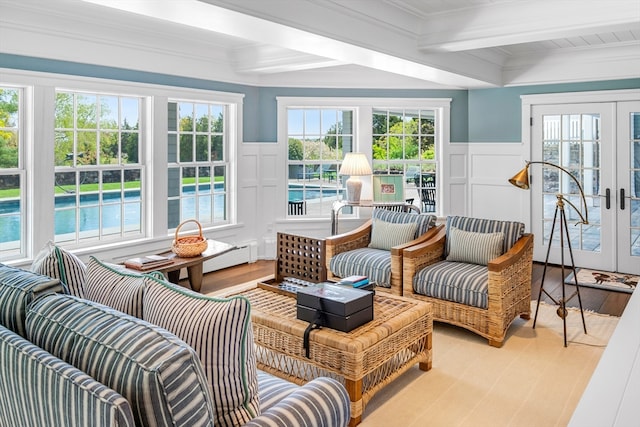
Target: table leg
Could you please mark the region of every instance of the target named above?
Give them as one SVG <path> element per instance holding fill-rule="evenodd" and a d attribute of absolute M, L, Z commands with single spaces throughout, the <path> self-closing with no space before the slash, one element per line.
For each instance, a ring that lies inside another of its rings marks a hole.
<path fill-rule="evenodd" d="M 179 268 L 178 270 L 170 271 L 166 273 L 168 279 L 170 283 L 178 284 L 179 282 L 180 274 L 181 270 Z"/>
<path fill-rule="evenodd" d="M 203 263 L 199 263 L 194 265 L 187 267 L 189 283 L 190 283 L 191 289 L 200 293 L 203 276 Z"/>
<path fill-rule="evenodd" d="M 351 402 L 352 410 L 352 414 L 351 419 L 349 423 L 349 427 L 354 427 L 360 423 L 362 419 L 363 408 L 362 385 L 362 379 L 354 381 L 354 380 L 345 379 L 345 387 L 349 396 Z"/>

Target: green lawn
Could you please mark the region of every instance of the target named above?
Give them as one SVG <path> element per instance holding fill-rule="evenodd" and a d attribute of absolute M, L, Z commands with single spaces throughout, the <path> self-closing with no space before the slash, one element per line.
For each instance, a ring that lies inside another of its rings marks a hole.
<path fill-rule="evenodd" d="M 11 198 L 18 198 L 20 194 L 20 190 L 16 188 L 0 190 L 0 199 Z M 71 185 L 67 186 L 55 186 L 55 194 L 67 194 L 75 191 L 75 186 Z M 99 184 L 84 184 L 80 186 L 80 193 L 95 192 L 99 190 Z M 103 185 L 103 191 L 120 190 L 120 183 L 109 183 Z M 140 189 L 140 181 L 131 181 L 126 183 L 125 184 L 125 189 Z M 182 184 L 184 185 L 195 184 L 196 180 L 193 176 L 190 178 L 182 178 Z M 199 183 L 206 183 L 210 182 L 210 178 L 200 178 Z M 221 177 L 216 177 L 214 182 L 223 182 L 225 178 Z"/>

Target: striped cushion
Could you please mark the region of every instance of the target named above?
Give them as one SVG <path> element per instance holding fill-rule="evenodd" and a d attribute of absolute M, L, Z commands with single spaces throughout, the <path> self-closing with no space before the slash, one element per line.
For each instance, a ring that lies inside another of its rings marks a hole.
<path fill-rule="evenodd" d="M 0 264 L 0 324 L 23 337 L 25 336 L 25 322 L 27 307 L 34 299 L 40 295 L 47 293 L 64 292 L 63 287 L 58 279 L 52 279 L 48 277 L 24 270 Z"/>
<path fill-rule="evenodd" d="M 375 219 L 373 219 L 372 224 L 371 238 L 369 245 L 370 248 L 380 249 L 389 251 L 393 247 L 404 244 L 414 239 L 418 223 L 393 223 Z"/>
<path fill-rule="evenodd" d="M 86 279 L 86 267 L 84 263 L 73 254 L 53 244 L 50 240 L 41 251 L 36 256 L 31 267 L 31 271 L 60 280 L 67 288 L 70 294 L 83 298 L 85 297 L 84 291 L 84 287 Z"/>
<path fill-rule="evenodd" d="M 396 212 L 385 209 L 375 208 L 372 213 L 372 219 L 376 219 L 393 223 L 417 223 L 418 225 L 414 235 L 415 239 L 426 232 L 435 225 L 437 217 L 435 215 L 425 214 L 419 214 L 403 212 Z"/>
<path fill-rule="evenodd" d="M 295 384 L 260 370 L 258 370 L 257 375 L 259 386 L 259 396 L 261 412 L 265 412 L 271 407 L 275 405 L 291 393 L 299 388 L 299 386 Z"/>
<path fill-rule="evenodd" d="M 449 253 L 446 260 L 453 261 L 471 263 L 487 266 L 488 262 L 502 255 L 502 250 L 504 239 L 504 232 L 490 233 L 478 233 L 461 230 L 455 227 L 451 227 L 449 237 Z"/>
<path fill-rule="evenodd" d="M 123 314 L 104 306 L 66 295 L 47 295 L 39 298 L 30 305 L 26 323 L 28 339 L 48 352 L 83 371 L 124 396 L 131 405 L 136 425 L 153 426 L 213 426 L 213 413 L 210 389 L 196 353 L 189 346 L 167 331 L 143 321 Z"/>
<path fill-rule="evenodd" d="M 389 251 L 369 248 L 362 248 L 341 253 L 331 258 L 330 263 L 330 270 L 338 277 L 347 277 L 353 275 L 360 275 L 367 276 L 371 282 L 375 282 L 377 286 L 390 288 L 391 284 L 391 259 Z"/>
<path fill-rule="evenodd" d="M 434 298 L 456 302 L 467 305 L 487 309 L 488 281 L 488 268 L 477 264 L 461 263 L 446 261 L 441 261 L 419 271 L 414 278 L 413 286 L 416 293 Z"/>
<path fill-rule="evenodd" d="M 76 427 L 97 426 L 135 427 L 131 406 L 123 396 L 90 377 L 85 373 L 54 356 L 0 325 L 0 404 L 0 424 L 4 426 L 54 426 Z M 16 393 L 16 384 L 21 389 Z"/>
<path fill-rule="evenodd" d="M 249 302 L 244 298 L 216 299 L 205 296 L 152 277 L 145 277 L 144 319 L 166 329 L 175 334 L 195 349 L 213 389 L 214 407 L 216 419 L 216 425 L 231 426 L 243 425 L 260 413 L 254 344 Z"/>
<path fill-rule="evenodd" d="M 143 318 L 143 294 L 144 290 L 143 275 L 131 272 L 127 270 L 115 268 L 102 262 L 91 256 L 87 265 L 87 281 L 85 285 L 86 298 L 92 301 L 100 303 L 122 312 L 138 318 Z"/>
<path fill-rule="evenodd" d="M 446 222 L 446 233 L 447 237 L 446 244 L 446 256 L 449 252 L 449 236 L 451 228 L 455 227 L 461 230 L 475 232 L 489 233 L 500 232 L 504 233 L 504 240 L 501 253 L 506 253 L 524 233 L 524 224 L 520 222 L 494 220 L 454 216 L 449 216 Z"/>
<path fill-rule="evenodd" d="M 316 378 L 301 387 L 292 386 L 285 381 L 265 373 L 260 373 L 260 395 L 266 399 L 260 403 L 268 407 L 261 416 L 250 421 L 244 427 L 266 427 L 281 426 L 314 427 L 346 426 L 350 420 L 350 404 L 348 395 L 345 388 L 337 381 L 331 378 L 325 377 Z"/>

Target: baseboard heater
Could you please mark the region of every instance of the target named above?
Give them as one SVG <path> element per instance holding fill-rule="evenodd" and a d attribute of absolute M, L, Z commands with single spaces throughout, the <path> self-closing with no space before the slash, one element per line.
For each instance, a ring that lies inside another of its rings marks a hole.
<path fill-rule="evenodd" d="M 203 273 L 206 273 L 246 263 L 251 263 L 257 261 L 257 249 L 258 245 L 256 241 L 248 241 L 250 242 L 239 243 L 237 249 L 231 251 L 209 260 L 203 263 Z"/>

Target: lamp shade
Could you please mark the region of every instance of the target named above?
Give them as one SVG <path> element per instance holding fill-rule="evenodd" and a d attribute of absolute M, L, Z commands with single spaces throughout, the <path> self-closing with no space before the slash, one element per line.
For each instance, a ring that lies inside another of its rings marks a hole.
<path fill-rule="evenodd" d="M 347 153 L 342 163 L 339 173 L 340 175 L 359 176 L 372 175 L 372 170 L 366 156 L 362 153 Z"/>
<path fill-rule="evenodd" d="M 515 186 L 522 189 L 530 189 L 529 180 L 529 165 L 528 165 L 510 179 L 509 180 L 510 183 Z"/>

